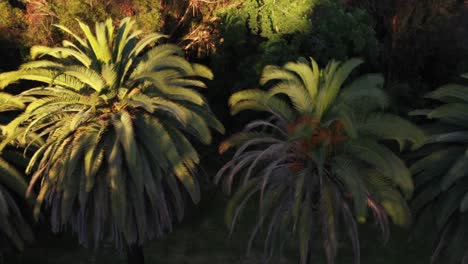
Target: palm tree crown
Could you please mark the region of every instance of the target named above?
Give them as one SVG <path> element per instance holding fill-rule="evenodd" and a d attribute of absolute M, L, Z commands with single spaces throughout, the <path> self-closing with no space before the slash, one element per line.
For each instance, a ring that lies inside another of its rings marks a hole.
<path fill-rule="evenodd" d="M 199 200 L 199 190 L 195 175 L 199 158 L 197 152 L 188 140 L 192 137 L 206 144 L 211 142 L 210 127 L 222 133 L 224 128 L 214 116 L 203 97 L 193 89 L 206 87 L 201 78 L 212 79 L 212 72 L 204 66 L 190 63 L 183 58 L 183 53 L 178 47 L 169 44 L 153 45 L 164 36 L 156 33 L 141 37 L 142 32 L 133 28 L 134 21 L 126 17 L 115 30 L 111 20 L 96 24 L 94 32 L 86 25 L 78 21 L 83 37 L 62 26 L 57 26 L 71 36 L 74 41 L 64 40 L 61 47 L 34 46 L 31 50 L 32 61 L 23 64 L 19 70 L 0 74 L 0 88 L 19 80 L 39 81 L 40 86 L 27 90 L 14 97 L 10 102 L 23 110 L 21 114 L 4 128 L 5 139 L 0 147 L 10 144 L 19 144 L 24 137 L 34 138 L 22 146 L 29 148 L 33 142 L 39 143 L 26 171 L 32 174 L 29 191 L 33 191 L 35 184 L 39 185 L 35 211 L 36 218 L 43 207 L 49 209 L 52 228 L 56 232 L 70 225 L 78 235 L 81 243 L 97 245 L 103 239 L 111 238 L 119 245 L 141 243 L 154 237 L 158 237 L 170 230 L 174 216 L 181 220 L 184 210 L 185 189 L 195 203 Z"/>
<path fill-rule="evenodd" d="M 409 169 L 389 148 L 382 144 L 382 140 L 393 140 L 399 143 L 401 150 L 411 143 L 416 148 L 425 137 L 417 127 L 399 117 L 382 111 L 388 104 L 388 98 L 382 90 L 383 78 L 377 74 L 365 75 L 344 86 L 346 80 L 354 68 L 363 62 L 359 59 L 352 59 L 342 63 L 333 61 L 324 69 L 320 69 L 314 60 L 301 59 L 297 62 L 289 62 L 282 67 L 268 66 L 264 69 L 260 82 L 267 90 L 254 89 L 241 91 L 232 95 L 230 103 L 233 114 L 246 110 L 265 111 L 271 115 L 268 119 L 254 121 L 245 126 L 244 131 L 236 134 L 221 144 L 219 152 L 224 152 L 233 147 L 238 147 L 233 157 L 218 173 L 216 180 L 223 178 L 229 192 L 235 182 L 240 186 L 228 207 L 226 218 L 228 225 L 232 229 L 242 209 L 250 198 L 259 193 L 260 205 L 258 222 L 253 232 L 252 240 L 266 222 L 271 219 L 266 229 L 266 247 L 271 248 L 284 240 L 284 234 L 298 235 L 301 263 L 309 263 L 313 240 L 318 236 L 323 237 L 323 246 L 329 263 L 333 263 L 337 252 L 338 229 L 343 226 L 352 242 L 356 262 L 359 262 L 359 244 L 356 219 L 360 222 L 365 222 L 368 208 L 387 235 L 388 215 L 396 225 L 408 225 L 410 217 L 404 198 L 409 198 L 414 190 Z"/>

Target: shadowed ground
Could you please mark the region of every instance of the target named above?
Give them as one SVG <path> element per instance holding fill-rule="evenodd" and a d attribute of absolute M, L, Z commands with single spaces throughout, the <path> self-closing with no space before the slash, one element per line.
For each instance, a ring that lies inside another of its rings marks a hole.
<path fill-rule="evenodd" d="M 259 240 L 249 257 L 244 256 L 248 238 L 248 233 L 255 216 L 255 210 L 253 206 L 246 215 L 241 216 L 243 220 L 234 233 L 231 239 L 227 238 L 228 234 L 223 218 L 225 202 L 223 197 L 219 194 L 207 198 L 199 207 L 196 215 L 187 215 L 186 223 L 182 223 L 177 229 L 163 240 L 149 243 L 145 246 L 146 264 L 206 264 L 210 263 L 219 264 L 252 264 L 261 262 L 263 249 Z M 80 264 L 99 263 L 114 264 L 126 263 L 124 254 L 115 252 L 110 245 L 96 252 L 80 248 L 73 237 L 66 235 L 56 235 L 44 239 L 40 238 L 35 245 L 29 248 L 15 260 L 11 260 L 5 263 L 12 264 Z M 392 229 L 390 240 L 386 245 L 382 245 L 378 230 L 370 224 L 360 227 L 362 264 L 428 264 L 431 251 L 430 243 L 419 241 L 408 241 L 408 234 L 406 230 L 398 229 Z M 283 253 L 283 257 L 275 257 L 271 264 L 294 264 L 298 263 L 294 245 L 287 245 Z M 351 264 L 353 259 L 351 251 L 346 243 L 342 243 L 337 264 Z M 316 251 L 317 263 L 325 263 L 320 251 Z"/>

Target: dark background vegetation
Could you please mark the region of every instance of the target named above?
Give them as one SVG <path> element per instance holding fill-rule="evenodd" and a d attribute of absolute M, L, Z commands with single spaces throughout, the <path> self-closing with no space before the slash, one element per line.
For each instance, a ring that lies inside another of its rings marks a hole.
<path fill-rule="evenodd" d="M 313 56 L 322 66 L 332 58 L 340 60 L 355 56 L 366 58 L 362 72 L 383 72 L 386 78 L 386 88 L 393 98 L 393 109 L 401 114 L 428 104 L 421 96 L 444 83 L 460 82 L 459 75 L 468 71 L 468 4 L 461 0 L 222 0 L 215 1 L 185 0 L 0 0 L 0 71 L 14 70 L 28 58 L 28 48 L 36 44 L 56 45 L 64 37 L 52 24 L 62 24 L 76 30 L 75 18 L 87 22 L 106 20 L 109 16 L 116 21 L 126 16 L 135 16 L 138 26 L 146 31 L 161 31 L 168 36 L 167 41 L 181 45 L 190 60 L 201 62 L 211 67 L 215 74 L 215 78 L 204 93 L 215 112 L 229 131 L 235 132 L 247 117 L 242 115 L 233 119 L 228 113 L 227 97 L 235 91 L 256 86 L 260 70 L 267 64 L 281 64 L 301 56 Z M 227 232 L 223 224 L 223 210 L 226 199 L 209 179 L 222 163 L 223 157 L 217 156 L 212 147 L 203 149 L 204 200 L 198 207 L 194 207 L 180 228 L 166 238 L 146 246 L 146 254 L 150 263 L 259 263 L 261 247 L 248 258 L 242 258 L 249 225 L 241 226 L 231 240 L 226 240 Z M 7 263 L 97 263 L 121 263 L 125 256 L 116 255 L 111 246 L 98 252 L 82 249 L 66 234 L 51 236 L 39 222 L 37 241 L 22 253 L 11 252 Z M 410 235 L 405 230 L 395 230 L 387 247 L 376 244 L 372 226 L 363 226 L 363 263 L 428 263 L 430 252 L 429 240 L 417 237 L 408 242 Z M 285 257 L 277 263 L 296 263 L 293 252 L 285 248 Z M 351 259 L 351 254 L 341 256 L 344 264 Z M 253 213 L 246 216 L 244 222 L 254 217 Z"/>

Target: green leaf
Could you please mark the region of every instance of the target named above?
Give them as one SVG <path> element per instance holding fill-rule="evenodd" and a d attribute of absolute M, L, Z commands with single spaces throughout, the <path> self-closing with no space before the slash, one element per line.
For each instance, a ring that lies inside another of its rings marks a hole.
<path fill-rule="evenodd" d="M 466 176 L 468 173 L 468 147 L 463 154 L 456 160 L 448 172 L 443 176 L 441 184 L 443 191 L 448 190 L 449 187 L 454 183 L 461 178 Z"/>
<path fill-rule="evenodd" d="M 406 166 L 403 161 L 387 148 L 369 139 L 362 139 L 358 140 L 351 140 L 346 146 L 347 150 L 351 156 L 359 160 L 361 160 L 375 167 L 380 172 L 387 177 L 391 179 L 400 187 L 406 198 L 410 198 L 414 188 L 410 171 Z"/>
<path fill-rule="evenodd" d="M 256 192 L 260 189 L 260 185 L 259 185 L 261 178 L 252 179 L 237 190 L 235 194 L 231 197 L 226 208 L 225 218 L 225 222 L 227 227 L 232 230 L 236 220 L 237 216 L 244 206 L 247 199 L 252 196 L 254 192 Z"/>
<path fill-rule="evenodd" d="M 341 157 L 337 156 L 339 157 L 334 158 L 333 167 L 336 174 L 338 178 L 343 184 L 345 188 L 345 191 L 351 193 L 354 206 L 355 213 L 357 219 L 365 219 L 367 216 L 367 191 L 361 178 L 362 173 L 357 166 L 353 165 L 353 160 L 345 157 Z"/>
<path fill-rule="evenodd" d="M 460 103 L 458 102 L 468 103 L 468 96 L 467 94 L 468 88 L 465 86 L 454 84 L 448 84 L 440 87 L 434 91 L 424 96 L 427 98 L 429 98 L 441 101 L 445 103 Z"/>
<path fill-rule="evenodd" d="M 402 118 L 398 116 L 390 114 L 374 114 L 367 118 L 363 123 L 358 126 L 359 132 L 365 135 L 371 135 L 375 136 L 379 139 L 385 139 L 396 140 L 399 144 L 401 152 L 405 147 L 407 142 L 411 142 L 413 150 L 420 147 L 424 143 L 425 137 L 424 133 L 417 126 Z"/>

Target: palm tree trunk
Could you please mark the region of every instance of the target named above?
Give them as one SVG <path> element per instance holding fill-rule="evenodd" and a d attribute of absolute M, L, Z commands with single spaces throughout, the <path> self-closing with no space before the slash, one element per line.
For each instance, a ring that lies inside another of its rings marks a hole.
<path fill-rule="evenodd" d="M 127 245 L 127 263 L 130 264 L 144 264 L 144 256 L 143 249 L 142 245 L 137 244 Z"/>

